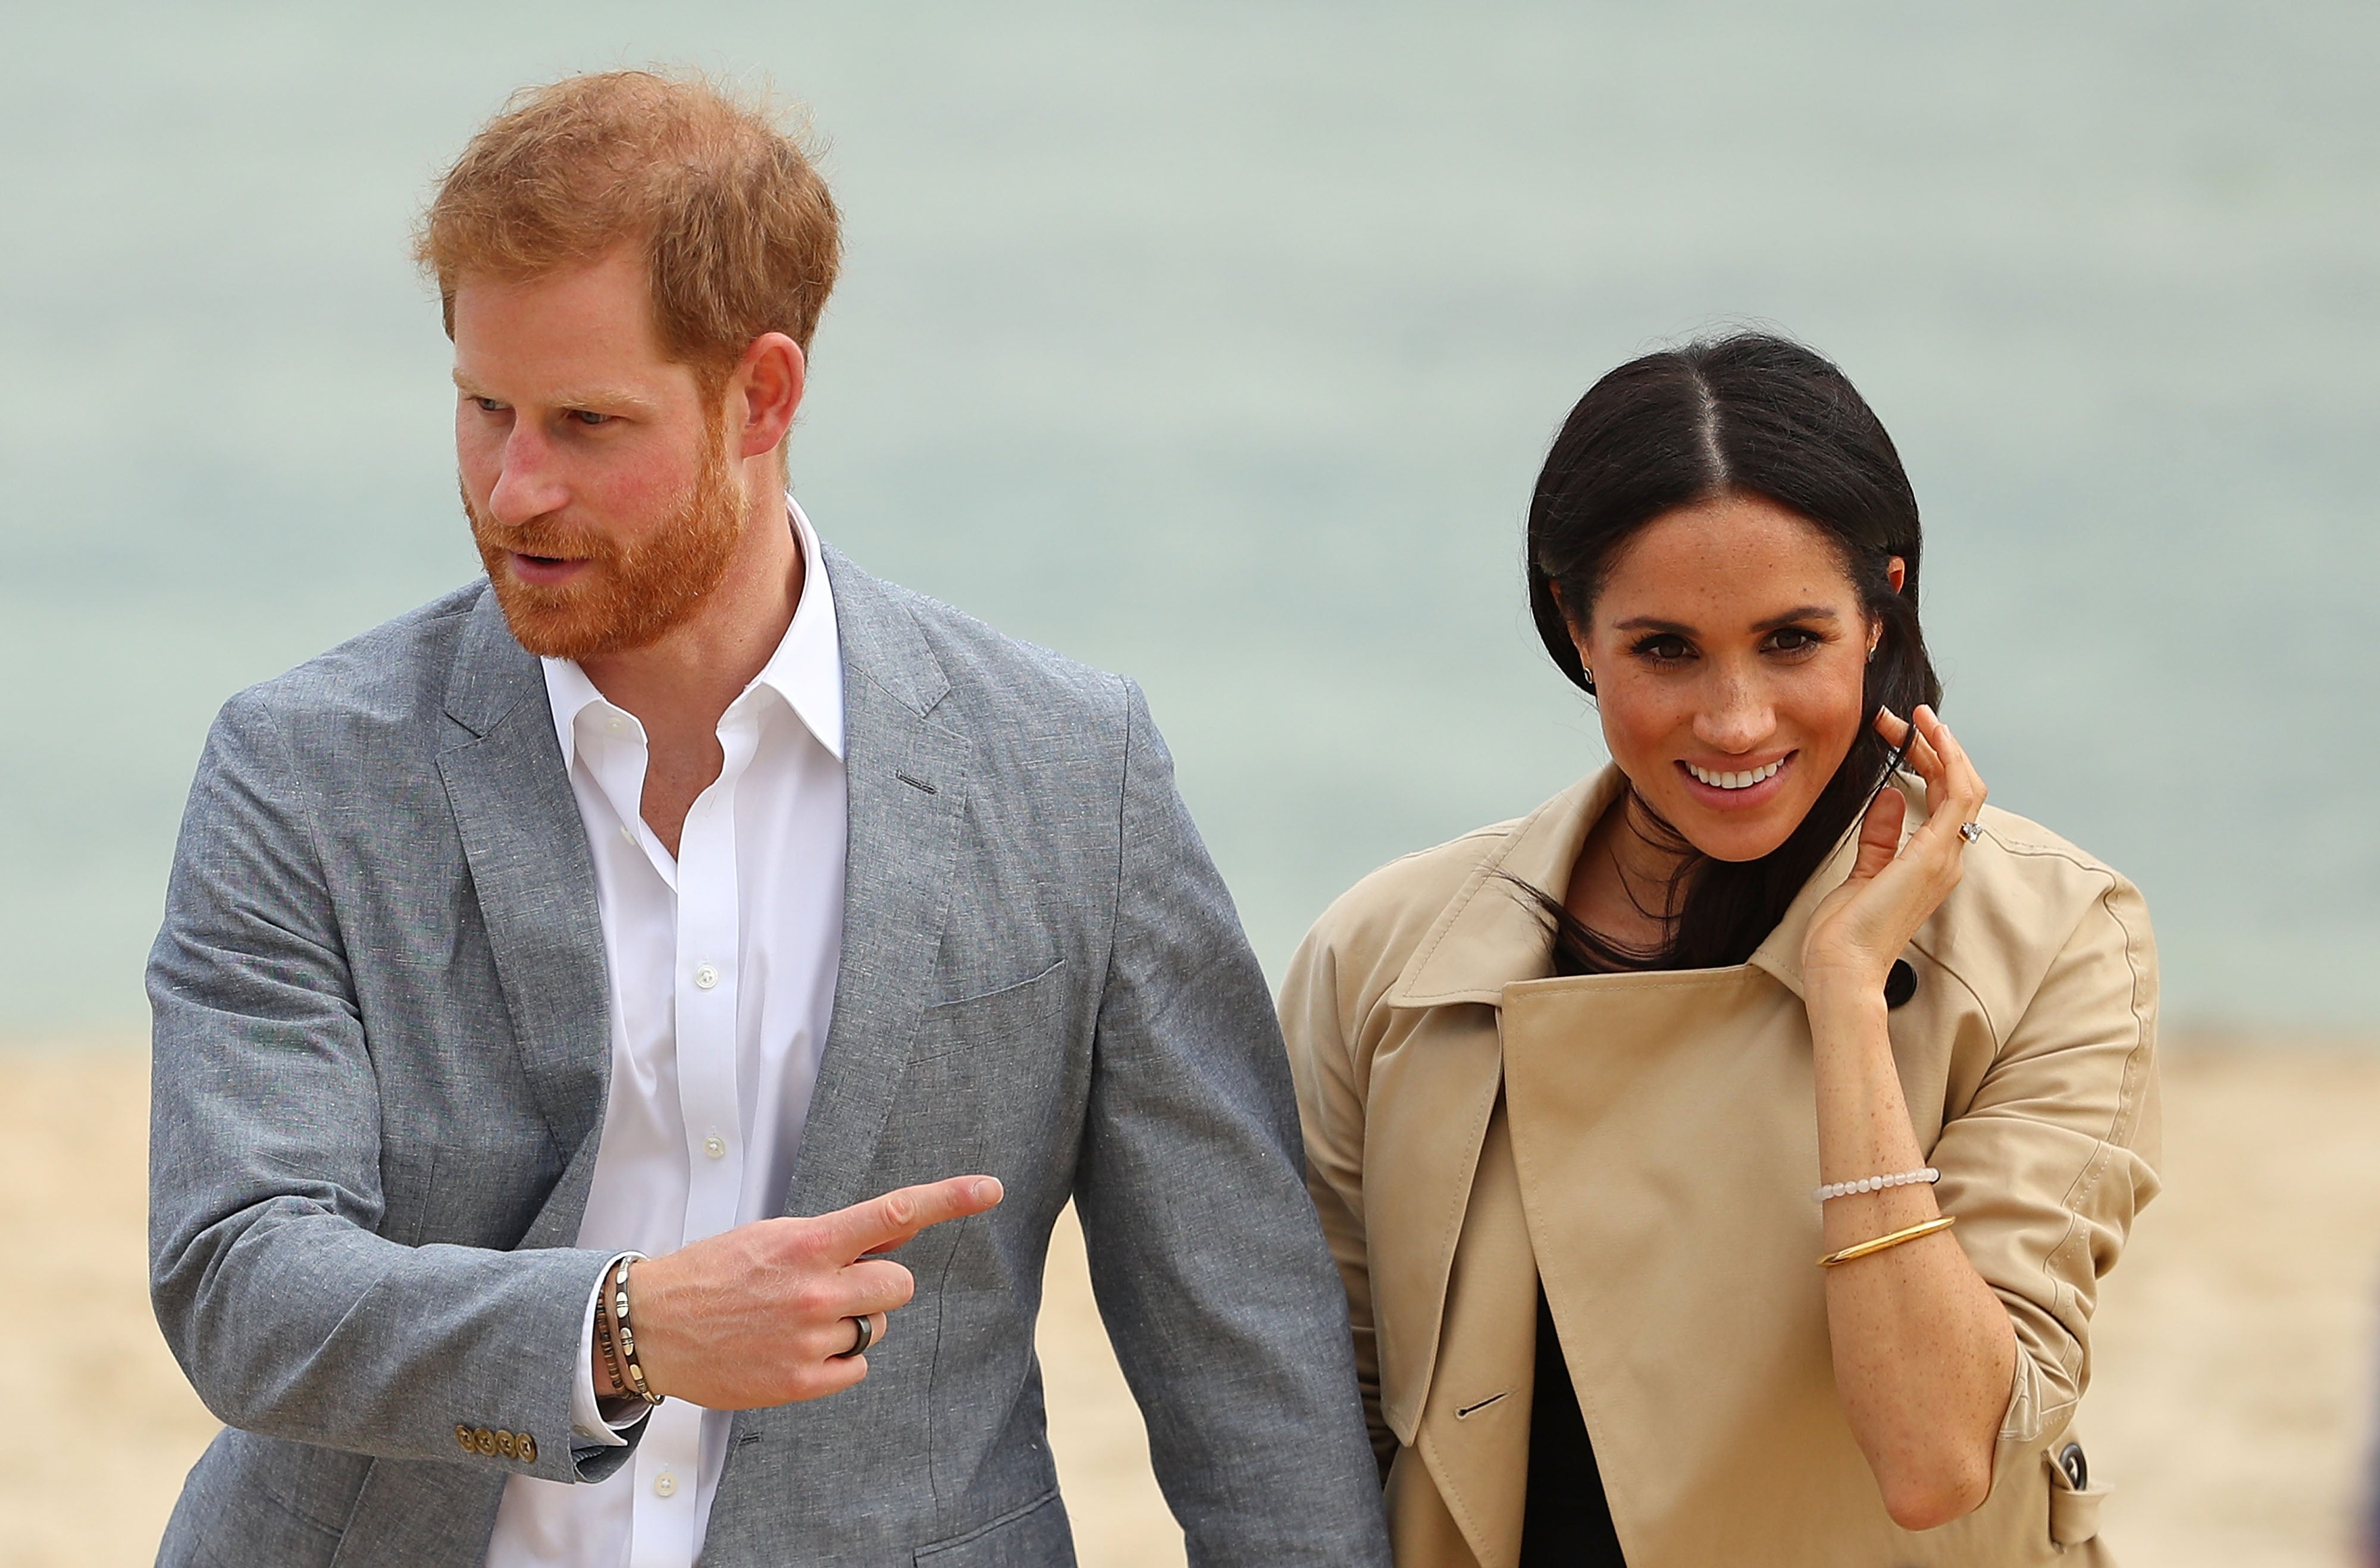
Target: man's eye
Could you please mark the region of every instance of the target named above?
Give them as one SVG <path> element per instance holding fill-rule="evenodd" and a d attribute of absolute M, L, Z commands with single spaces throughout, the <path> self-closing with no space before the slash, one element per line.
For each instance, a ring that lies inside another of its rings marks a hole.
<path fill-rule="evenodd" d="M 491 397 L 480 396 L 472 400 L 481 411 L 489 413 L 498 413 L 505 411 L 506 405 Z"/>
<path fill-rule="evenodd" d="M 568 417 L 580 425 L 589 427 L 599 427 L 611 422 L 613 416 L 590 410 L 571 410 Z"/>

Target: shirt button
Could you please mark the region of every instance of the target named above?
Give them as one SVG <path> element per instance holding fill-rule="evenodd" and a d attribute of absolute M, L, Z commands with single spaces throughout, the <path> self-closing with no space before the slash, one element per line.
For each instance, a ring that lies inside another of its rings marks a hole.
<path fill-rule="evenodd" d="M 719 971 L 712 964 L 705 963 L 698 966 L 694 972 L 694 981 L 698 988 L 708 991 L 715 987 L 720 980 Z"/>
<path fill-rule="evenodd" d="M 633 844 L 637 842 L 637 838 L 632 827 L 623 823 L 620 828 L 621 837 L 628 843 Z"/>
<path fill-rule="evenodd" d="M 611 732 L 615 733 L 622 731 L 622 720 L 616 716 L 607 719 L 606 729 Z"/>
<path fill-rule="evenodd" d="M 654 1480 L 653 1489 L 656 1495 L 665 1499 L 673 1496 L 677 1488 L 674 1475 L 664 1469 Z"/>
<path fill-rule="evenodd" d="M 721 1135 L 714 1133 L 705 1138 L 702 1147 L 707 1155 L 715 1160 L 722 1158 L 726 1151 L 726 1142 Z"/>

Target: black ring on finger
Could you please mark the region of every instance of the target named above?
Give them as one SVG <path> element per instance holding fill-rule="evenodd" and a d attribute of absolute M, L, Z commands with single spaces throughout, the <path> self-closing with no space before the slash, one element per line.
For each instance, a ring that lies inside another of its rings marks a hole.
<path fill-rule="evenodd" d="M 856 1333 L 855 1342 L 851 1348 L 830 1358 L 847 1359 L 856 1357 L 864 1354 L 874 1341 L 875 1333 L 872 1315 L 862 1315 L 848 1319 L 855 1326 Z"/>

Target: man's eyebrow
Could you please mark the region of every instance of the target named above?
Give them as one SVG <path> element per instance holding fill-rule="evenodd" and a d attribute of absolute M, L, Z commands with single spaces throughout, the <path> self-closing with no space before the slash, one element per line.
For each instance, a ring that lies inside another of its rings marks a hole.
<path fill-rule="evenodd" d="M 596 386 L 566 390 L 549 400 L 553 406 L 568 409 L 621 410 L 642 415 L 651 414 L 655 406 L 649 399 L 625 390 Z M 452 379 L 458 391 L 469 397 L 492 397 L 458 369 L 453 372 Z"/>
<path fill-rule="evenodd" d="M 1835 622 L 1841 619 L 1839 611 L 1828 606 L 1805 605 L 1758 621 L 1752 628 L 1757 632 L 1768 631 L 1801 622 L 1815 621 Z M 1692 626 L 1650 616 L 1640 616 L 1614 623 L 1614 629 L 1621 632 L 1647 631 L 1684 636 L 1694 635 Z"/>

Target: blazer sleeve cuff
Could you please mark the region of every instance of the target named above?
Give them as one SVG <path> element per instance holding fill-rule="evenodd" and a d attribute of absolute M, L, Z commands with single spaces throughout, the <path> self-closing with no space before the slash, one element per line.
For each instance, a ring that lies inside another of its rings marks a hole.
<path fill-rule="evenodd" d="M 593 1450 L 630 1446 L 630 1435 L 646 1420 L 651 1408 L 640 1400 L 613 1400 L 609 1410 L 595 1391 L 592 1373 L 594 1316 L 599 1308 L 604 1283 L 622 1260 L 635 1254 L 620 1253 L 609 1260 L 589 1292 L 578 1338 L 571 1414 L 574 1454 L 582 1448 Z"/>

